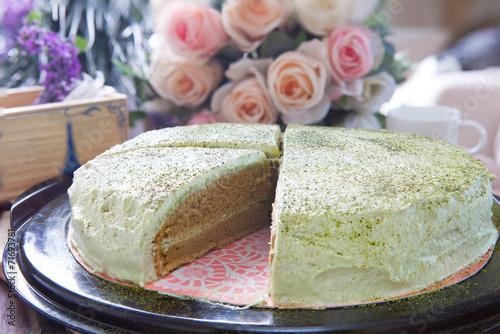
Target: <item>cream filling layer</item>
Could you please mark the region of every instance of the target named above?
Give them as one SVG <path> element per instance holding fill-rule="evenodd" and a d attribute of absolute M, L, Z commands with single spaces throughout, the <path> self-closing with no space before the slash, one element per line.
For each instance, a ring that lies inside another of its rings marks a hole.
<path fill-rule="evenodd" d="M 177 234 L 174 236 L 164 239 L 161 243 L 161 247 L 164 252 L 168 252 L 169 248 L 176 244 L 182 243 L 184 242 L 202 235 L 207 231 L 212 229 L 216 226 L 221 224 L 222 221 L 232 216 L 237 215 L 250 209 L 258 207 L 262 205 L 262 202 L 255 202 L 250 205 L 240 208 L 228 214 L 225 214 L 217 219 L 215 219 L 202 225 L 196 230 L 192 230 Z"/>

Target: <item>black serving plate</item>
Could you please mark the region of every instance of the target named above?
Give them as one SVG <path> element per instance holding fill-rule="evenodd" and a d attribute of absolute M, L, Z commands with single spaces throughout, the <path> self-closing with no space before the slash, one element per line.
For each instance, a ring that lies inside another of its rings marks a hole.
<path fill-rule="evenodd" d="M 70 209 L 66 191 L 72 180 L 67 178 L 43 184 L 20 198 L 12 207 L 11 216 L 12 227 L 16 229 L 16 268 L 8 268 L 8 253 L 4 252 L 4 271 L 7 276 L 15 274 L 17 294 L 38 311 L 69 328 L 85 333 L 128 333 L 132 332 L 149 333 L 181 332 L 198 333 L 221 332 L 302 333 L 337 332 L 350 333 L 406 333 L 447 332 L 468 333 L 500 330 L 500 243 L 497 244 L 490 260 L 480 272 L 465 281 L 430 293 L 389 302 L 361 306 L 320 309 L 285 309 L 252 307 L 248 309 L 238 309 L 197 301 L 166 296 L 155 292 L 104 280 L 89 273 L 76 261 L 68 247 L 67 237 Z M 500 218 L 498 202 L 494 207 L 495 215 Z"/>

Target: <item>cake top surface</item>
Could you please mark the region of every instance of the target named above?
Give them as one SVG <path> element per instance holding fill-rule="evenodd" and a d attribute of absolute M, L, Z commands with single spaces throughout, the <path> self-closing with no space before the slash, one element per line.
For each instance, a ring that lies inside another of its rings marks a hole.
<path fill-rule="evenodd" d="M 406 207 L 416 200 L 434 201 L 442 199 L 447 193 L 457 191 L 476 182 L 484 182 L 485 190 L 493 176 L 485 167 L 483 163 L 475 160 L 464 151 L 453 145 L 420 136 L 397 132 L 336 128 L 296 126 L 288 126 L 284 136 L 282 172 L 278 191 L 282 196 L 280 206 L 280 215 L 303 215 L 305 219 L 312 216 L 344 216 L 396 210 Z"/>
<path fill-rule="evenodd" d="M 181 147 L 159 147 L 133 150 L 114 155 L 100 156 L 80 167 L 75 173 L 75 180 L 69 190 L 72 199 L 79 198 L 79 194 L 87 196 L 93 196 L 92 202 L 106 201 L 112 198 L 119 198 L 123 201 L 134 200 L 143 205 L 146 211 L 155 212 L 169 198 L 177 193 L 184 187 L 192 188 L 196 187 L 202 187 L 225 173 L 230 173 L 267 160 L 263 152 L 254 150 L 217 148 Z M 177 194 L 173 200 L 183 198 L 182 194 Z"/>
<path fill-rule="evenodd" d="M 222 148 L 253 149 L 262 151 L 268 158 L 277 158 L 280 156 L 279 145 L 281 131 L 278 125 L 254 124 L 213 123 L 209 124 L 173 127 L 158 130 L 148 131 L 132 139 L 114 147 L 103 153 L 103 155 L 108 155 L 117 154 L 140 148 L 155 147 L 199 147 Z"/>

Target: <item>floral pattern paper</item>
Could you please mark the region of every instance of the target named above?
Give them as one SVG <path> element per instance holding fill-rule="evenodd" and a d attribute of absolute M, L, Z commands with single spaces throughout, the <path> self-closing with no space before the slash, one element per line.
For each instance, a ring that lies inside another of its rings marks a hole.
<path fill-rule="evenodd" d="M 212 251 L 191 263 L 183 266 L 174 271 L 164 278 L 148 285 L 144 288 L 169 293 L 233 304 L 242 305 L 253 304 L 263 300 L 266 296 L 268 284 L 268 266 L 270 233 L 269 229 L 263 229 L 235 242 L 223 249 Z"/>

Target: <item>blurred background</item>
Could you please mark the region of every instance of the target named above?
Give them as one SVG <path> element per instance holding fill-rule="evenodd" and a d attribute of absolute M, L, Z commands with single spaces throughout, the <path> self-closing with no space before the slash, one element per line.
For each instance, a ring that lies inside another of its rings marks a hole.
<path fill-rule="evenodd" d="M 399 50 L 409 50 L 410 58 L 413 62 L 420 61 L 429 55 L 437 53 L 468 33 L 488 26 L 497 25 L 500 21 L 500 2 L 496 0 L 484 0 L 480 1 L 466 0 L 387 0 L 385 6 L 393 34 L 391 38 Z"/>

